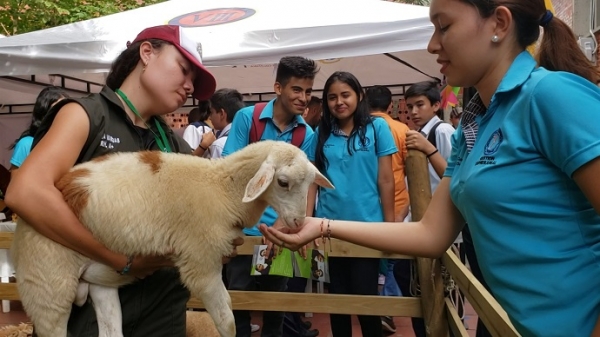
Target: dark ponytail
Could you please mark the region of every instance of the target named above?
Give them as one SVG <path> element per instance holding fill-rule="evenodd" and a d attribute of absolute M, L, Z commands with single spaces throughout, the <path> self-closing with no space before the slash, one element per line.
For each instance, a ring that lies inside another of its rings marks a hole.
<path fill-rule="evenodd" d="M 483 18 L 489 18 L 499 6 L 503 6 L 510 10 L 515 24 L 516 39 L 521 48 L 525 49 L 537 41 L 540 35 L 541 29 L 540 25 L 544 27 L 544 34 L 538 52 L 537 59 L 540 66 L 553 71 L 564 71 L 579 75 L 594 83 L 600 82 L 600 76 L 595 66 L 588 60 L 579 47 L 575 36 L 570 27 L 547 11 L 544 0 L 460 0 L 475 7 Z"/>
<path fill-rule="evenodd" d="M 552 18 L 544 27 L 544 32 L 537 56 L 539 65 L 549 70 L 560 71 L 566 71 L 583 77 L 596 84 L 600 82 L 600 76 L 597 69 L 587 58 L 580 49 L 575 35 L 569 26 L 561 20 L 557 18 Z"/>

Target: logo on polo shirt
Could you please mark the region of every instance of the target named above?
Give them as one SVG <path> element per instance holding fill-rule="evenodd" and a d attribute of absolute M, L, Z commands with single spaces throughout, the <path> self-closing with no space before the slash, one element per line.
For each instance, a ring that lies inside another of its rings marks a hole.
<path fill-rule="evenodd" d="M 255 9 L 245 8 L 215 8 L 217 9 L 204 10 L 190 13 L 179 16 L 170 20 L 169 24 L 174 25 L 178 25 L 182 27 L 202 27 L 218 25 L 239 21 L 248 18 L 256 13 Z"/>
<path fill-rule="evenodd" d="M 120 139 L 118 137 L 114 137 L 110 135 L 106 134 L 104 134 L 100 142 L 100 146 L 107 149 L 113 149 L 115 148 L 115 144 L 119 144 L 120 143 Z"/>
<path fill-rule="evenodd" d="M 358 138 L 359 147 L 355 150 L 360 151 L 369 151 L 369 147 L 371 143 L 370 139 L 367 137 L 365 137 L 364 142 L 359 139 Z"/>
<path fill-rule="evenodd" d="M 504 138 L 501 129 L 496 129 L 498 130 L 494 131 L 486 143 L 483 152 L 484 156 L 483 156 L 477 161 L 475 165 L 495 165 L 496 163 L 495 159 L 496 159 L 494 155 L 498 152 L 498 150 L 502 143 Z"/>

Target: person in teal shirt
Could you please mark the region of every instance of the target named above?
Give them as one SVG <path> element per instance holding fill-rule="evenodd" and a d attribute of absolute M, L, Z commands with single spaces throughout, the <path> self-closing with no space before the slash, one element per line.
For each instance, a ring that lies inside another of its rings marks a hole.
<path fill-rule="evenodd" d="M 305 135 L 299 147 L 306 153 L 314 131 L 307 125 L 302 116 L 311 98 L 313 83 L 318 70 L 317 63 L 313 60 L 297 56 L 288 56 L 282 58 L 278 64 L 274 88 L 277 97 L 269 102 L 264 108 L 260 115 L 260 119 L 267 121 L 260 140 L 273 140 L 291 143 L 294 131 L 304 127 Z M 228 289 L 248 291 L 256 290 L 267 291 L 285 291 L 289 278 L 275 275 L 251 276 L 252 255 L 234 257 L 226 266 L 226 277 Z M 242 109 L 235 114 L 222 154 L 225 157 L 247 146 L 250 142 L 250 132 L 253 121 L 254 105 Z M 263 316 L 263 324 L 260 336 L 269 337 L 281 337 L 283 333 L 284 312 L 264 311 Z M 255 227 L 250 229 L 244 229 L 244 233 L 249 236 L 262 236 L 258 228 L 258 224 L 278 227 L 284 225 L 278 220 L 274 208 L 268 207 Z M 241 310 L 233 310 L 236 323 L 236 337 L 250 337 L 250 312 Z M 267 253 L 268 257 L 273 246 L 272 242 L 265 242 L 268 246 Z"/>
<path fill-rule="evenodd" d="M 330 189 L 319 188 L 317 205 L 313 215 L 322 218 L 378 222 L 395 220 L 395 195 L 394 176 L 392 166 L 392 155 L 398 152 L 390 127 L 384 119 L 371 116 L 367 99 L 361 85 L 355 76 L 347 72 L 335 72 L 326 81 L 323 92 L 323 116 L 315 133 L 308 157 L 336 188 Z M 343 294 L 378 295 L 379 259 L 365 258 L 333 258 L 329 258 L 330 294 Z M 330 322 L 333 336 L 352 336 L 351 315 L 330 314 Z M 362 335 L 373 337 L 382 336 L 382 324 L 379 316 L 358 315 Z M 309 191 L 309 205 L 313 204 L 315 189 Z"/>
<path fill-rule="evenodd" d="M 597 124 L 600 95 L 598 70 L 586 59 L 569 27 L 546 10 L 544 0 L 519 1 L 507 0 L 433 0 L 429 11 L 435 29 L 427 50 L 436 55 L 449 85 L 476 88 L 478 93 L 465 107 L 459 127 L 453 136 L 453 148 L 445 174 L 423 218 L 418 222 L 399 224 L 370 224 L 335 220 L 330 222 L 331 236 L 385 251 L 425 257 L 439 257 L 451 245 L 465 222 L 469 224 L 482 273 L 494 296 L 505 310 L 514 326 L 522 336 L 598 336 L 600 332 L 600 159 L 600 129 Z M 308 218 L 299 234 L 291 235 L 261 228 L 275 242 L 293 248 L 320 235 L 320 219 Z M 525 49 L 539 38 L 541 25 L 544 31 L 536 61 Z"/>
<path fill-rule="evenodd" d="M 13 151 L 10 162 L 11 166 L 10 170 L 13 171 L 19 168 L 29 154 L 31 150 L 34 138 L 33 138 L 43 119 L 54 104 L 64 98 L 68 98 L 69 96 L 61 87 L 50 86 L 43 89 L 39 94 L 33 109 L 31 122 L 29 126 L 10 147 Z"/>

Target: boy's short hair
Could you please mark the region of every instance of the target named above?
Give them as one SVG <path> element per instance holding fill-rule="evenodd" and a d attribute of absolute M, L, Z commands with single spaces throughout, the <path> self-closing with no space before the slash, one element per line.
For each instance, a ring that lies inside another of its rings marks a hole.
<path fill-rule="evenodd" d="M 432 106 L 436 103 L 441 102 L 441 98 L 440 89 L 437 82 L 431 81 L 425 81 L 423 82 L 415 83 L 407 89 L 404 95 L 406 100 L 413 97 L 421 96 L 425 96 L 429 101 Z"/>
<path fill-rule="evenodd" d="M 188 123 L 191 124 L 195 122 L 199 122 L 203 120 L 201 120 L 201 116 L 200 109 L 196 107 L 195 107 L 188 112 Z"/>
<path fill-rule="evenodd" d="M 239 110 L 245 107 L 242 94 L 235 89 L 227 88 L 223 88 L 216 91 L 210 99 L 211 106 L 217 111 L 223 109 L 227 116 L 227 122 L 230 123 L 232 122 L 235 115 Z"/>
<path fill-rule="evenodd" d="M 305 78 L 310 79 L 314 79 L 319 70 L 315 61 L 304 57 L 296 56 L 287 56 L 282 58 L 281 58 L 277 67 L 276 77 L 276 81 L 283 86 L 287 85 L 287 84 L 292 77 L 303 79 Z"/>
<path fill-rule="evenodd" d="M 372 87 L 371 87 L 366 90 L 366 95 L 369 106 L 371 112 L 376 111 L 386 111 L 390 105 L 392 101 L 392 94 L 389 88 L 382 86 L 377 85 Z"/>

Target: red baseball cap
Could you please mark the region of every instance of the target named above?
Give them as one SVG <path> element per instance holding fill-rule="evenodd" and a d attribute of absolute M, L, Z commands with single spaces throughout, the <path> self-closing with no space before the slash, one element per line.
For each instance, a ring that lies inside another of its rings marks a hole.
<path fill-rule="evenodd" d="M 133 43 L 150 39 L 159 39 L 170 43 L 176 47 L 182 55 L 196 67 L 197 73 L 194 85 L 193 97 L 199 100 L 207 100 L 214 94 L 216 87 L 216 81 L 214 77 L 206 68 L 202 63 L 202 59 L 198 50 L 199 45 L 188 36 L 184 32 L 182 27 L 175 25 L 159 25 L 161 26 L 150 27 L 145 29 L 137 35 Z"/>

